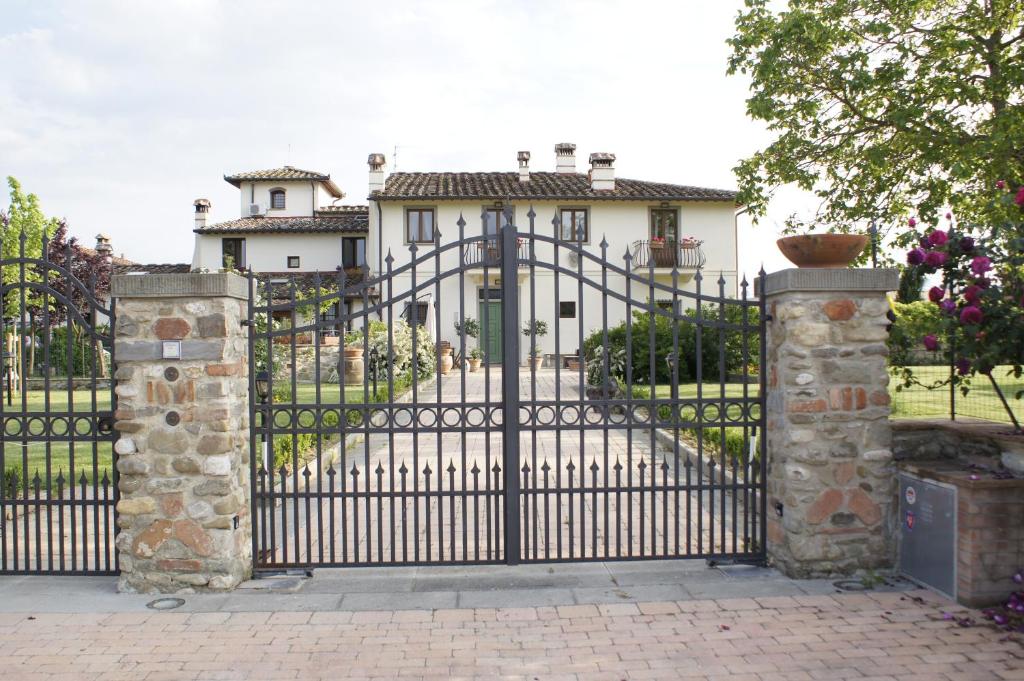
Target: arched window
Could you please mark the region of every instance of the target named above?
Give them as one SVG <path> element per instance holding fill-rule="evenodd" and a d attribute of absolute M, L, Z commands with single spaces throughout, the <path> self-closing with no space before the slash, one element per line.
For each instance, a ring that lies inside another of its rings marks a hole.
<path fill-rule="evenodd" d="M 285 194 L 285 189 L 274 189 L 270 191 L 270 209 L 283 209 L 286 207 Z"/>

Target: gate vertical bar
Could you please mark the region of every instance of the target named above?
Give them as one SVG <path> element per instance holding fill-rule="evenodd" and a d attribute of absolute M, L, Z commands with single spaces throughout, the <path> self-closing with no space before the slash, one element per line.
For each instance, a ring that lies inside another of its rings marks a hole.
<path fill-rule="evenodd" d="M 250 497 L 252 521 L 251 546 L 254 570 L 260 566 L 260 557 L 259 532 L 263 530 L 264 520 L 260 515 L 261 505 L 267 502 L 258 495 L 256 483 L 260 470 L 264 467 L 262 449 L 257 454 L 257 429 L 258 431 L 256 400 L 257 393 L 255 383 L 257 371 L 255 355 L 255 288 L 256 284 L 254 274 L 250 268 L 246 275 L 249 292 L 246 317 L 248 344 L 249 421 L 250 459 Z"/>
<path fill-rule="evenodd" d="M 519 472 L 519 346 L 517 273 L 518 261 L 516 228 L 507 217 L 501 231 L 502 245 L 501 253 L 503 336 L 502 388 L 503 394 L 503 444 L 505 551 L 506 564 L 515 565 L 520 562 L 520 523 Z"/>

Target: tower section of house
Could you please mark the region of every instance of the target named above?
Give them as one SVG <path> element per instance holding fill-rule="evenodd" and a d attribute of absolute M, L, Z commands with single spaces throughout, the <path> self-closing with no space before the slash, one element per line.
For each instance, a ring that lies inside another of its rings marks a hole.
<path fill-rule="evenodd" d="M 440 291 L 418 291 L 417 303 L 428 318 L 437 299 L 444 300 L 438 338 L 455 342 L 455 324 L 460 316 L 476 317 L 484 328 L 480 342 L 488 348 L 492 360 L 500 357 L 502 308 L 500 274 L 496 267 L 469 270 L 463 278 L 443 274 L 460 268 L 460 264 L 486 261 L 488 244 L 495 246 L 507 209 L 520 232 L 530 232 L 529 209 L 536 213 L 533 230 L 564 244 L 573 244 L 600 259 L 604 242 L 608 261 L 617 267 L 629 269 L 664 284 L 678 283 L 679 290 L 695 291 L 695 272 L 703 271 L 702 292 L 717 294 L 721 277 L 727 297 L 737 295 L 736 191 L 616 177 L 614 153 L 597 152 L 589 154 L 587 172 L 577 172 L 576 145 L 566 142 L 555 146 L 554 171 L 537 171 L 530 167 L 532 155 L 527 151 L 518 152 L 515 172 L 387 172 L 383 153 L 369 156 L 369 259 L 372 267 L 383 272 L 389 251 L 395 270 L 410 262 L 410 245 L 416 243 L 418 256 L 466 236 L 483 235 L 495 238 L 444 251 L 438 260 L 442 277 Z M 633 312 L 624 300 L 627 277 L 612 274 L 592 259 L 547 243 L 536 243 L 536 261 L 546 266 L 518 268 L 518 316 L 520 328 L 531 319 L 546 321 L 550 332 L 538 342 L 544 354 L 575 355 L 583 337 L 604 324 L 617 325 Z M 433 259 L 417 267 L 417 279 L 422 282 L 435 275 Z M 408 271 L 394 278 L 396 292 L 412 286 Z M 634 301 L 647 299 L 634 280 L 630 294 Z M 663 305 L 693 306 L 684 299 L 657 301 Z M 583 286 L 578 277 L 564 275 L 564 270 L 582 274 Z M 521 343 L 523 356 L 529 351 L 528 341 Z"/>
<path fill-rule="evenodd" d="M 295 280 L 301 289 L 309 289 L 318 273 L 325 289 L 337 281 L 355 282 L 366 273 L 367 260 L 368 210 L 366 205 L 340 205 L 345 195 L 326 173 L 285 166 L 281 168 L 243 172 L 224 176 L 224 180 L 238 188 L 240 195 L 240 216 L 236 219 L 213 223 L 209 221 L 211 206 L 207 199 L 198 199 L 194 202 L 195 214 L 194 230 L 196 237 L 192 269 L 215 271 L 222 269 L 250 270 L 262 275 L 261 280 L 282 283 Z M 326 315 L 342 315 L 345 309 L 327 310 Z M 344 303 L 349 308 L 359 302 L 350 300 Z"/>

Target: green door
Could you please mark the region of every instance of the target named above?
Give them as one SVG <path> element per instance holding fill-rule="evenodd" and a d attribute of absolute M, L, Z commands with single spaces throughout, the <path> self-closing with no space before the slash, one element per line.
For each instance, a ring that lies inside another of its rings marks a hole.
<path fill-rule="evenodd" d="M 480 344 L 486 356 L 486 361 L 493 363 L 501 363 L 503 358 L 502 327 L 502 306 L 501 301 L 479 301 L 479 319 L 481 327 L 481 333 Z"/>

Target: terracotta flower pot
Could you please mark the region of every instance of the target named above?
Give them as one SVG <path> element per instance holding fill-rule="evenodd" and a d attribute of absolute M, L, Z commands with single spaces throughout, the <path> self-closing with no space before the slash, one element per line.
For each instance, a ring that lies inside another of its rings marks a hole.
<path fill-rule="evenodd" d="M 453 366 L 453 359 L 452 355 L 453 349 L 450 347 L 441 347 L 441 364 L 440 368 L 443 375 L 447 375 L 451 370 Z"/>
<path fill-rule="evenodd" d="M 468 358 L 469 371 L 472 373 L 477 372 L 480 368 L 482 363 L 481 359 Z"/>
<path fill-rule="evenodd" d="M 798 267 L 803 268 L 845 268 L 862 253 L 868 243 L 869 236 L 858 234 L 806 234 L 780 238 L 776 243 L 783 255 Z"/>
<path fill-rule="evenodd" d="M 363 348 L 354 346 L 346 346 L 344 349 L 344 358 L 361 358 L 363 355 Z"/>

